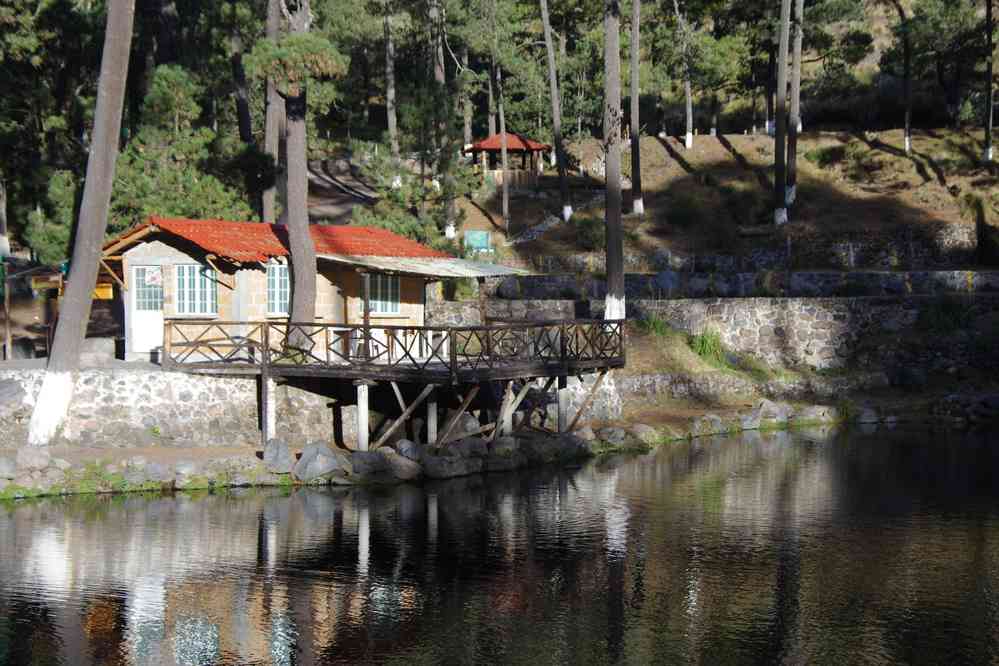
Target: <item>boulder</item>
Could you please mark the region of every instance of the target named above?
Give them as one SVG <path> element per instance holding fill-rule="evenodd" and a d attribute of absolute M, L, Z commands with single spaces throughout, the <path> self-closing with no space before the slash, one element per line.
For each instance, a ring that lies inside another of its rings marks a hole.
<path fill-rule="evenodd" d="M 423 474 L 423 470 L 420 464 L 400 454 L 391 448 L 387 447 L 381 447 L 376 452 L 384 461 L 386 471 L 397 480 L 402 481 L 408 481 L 420 478 Z"/>
<path fill-rule="evenodd" d="M 478 420 L 472 415 L 466 412 L 459 419 L 451 434 L 451 437 L 461 438 L 465 435 L 476 433 L 480 430 L 481 426 Z M 454 414 L 455 410 L 449 410 L 447 420 L 443 423 L 448 423 Z"/>
<path fill-rule="evenodd" d="M 342 458 L 325 444 L 314 443 L 306 446 L 300 458 L 294 467 L 292 472 L 295 478 L 304 483 L 309 483 L 332 475 L 338 472 L 345 472 Z"/>
<path fill-rule="evenodd" d="M 271 438 L 267 443 L 264 449 L 263 458 L 265 468 L 268 472 L 278 474 L 287 474 L 291 472 L 295 464 L 294 456 L 291 453 L 287 444 L 284 440 L 276 438 Z"/>
<path fill-rule="evenodd" d="M 166 465 L 157 462 L 147 463 L 143 471 L 145 476 L 148 481 L 163 483 L 171 482 L 174 478 L 174 475 L 171 469 Z"/>
<path fill-rule="evenodd" d="M 140 468 L 134 467 L 128 467 L 124 473 L 124 478 L 127 483 L 134 486 L 137 486 L 145 483 L 149 480 L 145 471 L 145 467 Z"/>
<path fill-rule="evenodd" d="M 502 436 L 488 443 L 488 450 L 490 457 L 496 457 L 511 456 L 519 450 L 519 442 L 514 436 Z"/>
<path fill-rule="evenodd" d="M 478 457 L 441 456 L 435 455 L 424 455 L 422 463 L 423 471 L 426 476 L 433 479 L 446 479 L 478 473 L 483 469 L 483 459 Z"/>
<path fill-rule="evenodd" d="M 836 408 L 822 405 L 811 405 L 801 409 L 795 415 L 793 421 L 803 423 L 829 423 L 837 421 L 839 418 L 838 412 Z"/>
<path fill-rule="evenodd" d="M 0 457 L 0 479 L 12 479 L 16 477 L 17 466 L 15 461 L 7 457 Z"/>
<path fill-rule="evenodd" d="M 5 415 L 13 412 L 22 407 L 26 393 L 20 383 L 14 380 L 8 379 L 0 380 L 0 415 Z"/>
<path fill-rule="evenodd" d="M 483 470 L 490 472 L 499 472 L 510 471 L 524 467 L 528 464 L 528 460 L 520 451 L 514 450 L 507 454 L 491 454 L 483 459 Z"/>
<path fill-rule="evenodd" d="M 175 464 L 174 468 L 176 476 L 181 477 L 192 477 L 202 474 L 202 470 L 199 464 L 194 461 L 184 460 Z"/>
<path fill-rule="evenodd" d="M 399 439 L 391 446 L 399 455 L 410 460 L 418 463 L 422 459 L 423 451 L 423 447 L 417 443 L 407 439 Z"/>
<path fill-rule="evenodd" d="M 454 454 L 464 457 L 484 457 L 489 454 L 489 448 L 487 442 L 483 439 L 479 437 L 469 437 L 451 443 L 445 446 L 452 450 Z"/>
<path fill-rule="evenodd" d="M 648 445 L 653 445 L 660 441 L 661 437 L 660 433 L 654 428 L 648 425 L 639 423 L 631 426 L 628 430 L 629 434 L 637 440 Z"/>
<path fill-rule="evenodd" d="M 576 435 L 571 433 L 563 433 L 556 439 L 558 448 L 557 454 L 560 459 L 565 460 L 572 460 L 592 456 L 591 448 L 589 443 Z"/>
<path fill-rule="evenodd" d="M 598 439 L 608 444 L 615 446 L 621 446 L 627 441 L 627 433 L 623 428 L 617 427 L 606 427 L 597 431 L 596 435 Z"/>
<path fill-rule="evenodd" d="M 60 471 L 65 472 L 72 468 L 72 464 L 68 461 L 61 458 L 56 458 L 51 461 L 51 463 L 54 467 Z"/>
<path fill-rule="evenodd" d="M 43 469 L 49 465 L 51 458 L 48 448 L 44 447 L 32 447 L 22 447 L 18 452 L 16 458 L 16 465 L 18 469 L 27 470 L 39 470 Z"/>
<path fill-rule="evenodd" d="M 694 420 L 691 427 L 691 434 L 696 437 L 710 435 L 724 434 L 728 431 L 723 419 L 717 415 L 709 413 L 695 419 Z"/>
<path fill-rule="evenodd" d="M 534 437 L 521 440 L 520 445 L 520 452 L 524 454 L 530 463 L 538 465 L 551 463 L 560 459 L 560 445 L 557 439 L 549 437 Z"/>
<path fill-rule="evenodd" d="M 380 474 L 388 471 L 388 465 L 385 457 L 377 451 L 352 451 L 350 455 L 353 472 L 360 480 L 369 481 Z"/>
<path fill-rule="evenodd" d="M 586 441 L 592 441 L 596 440 L 596 435 L 591 426 L 586 425 L 582 427 L 575 430 L 575 434 L 582 439 Z"/>
<path fill-rule="evenodd" d="M 754 431 L 759 429 L 761 424 L 760 419 L 760 414 L 756 409 L 746 414 L 739 415 L 739 424 L 742 431 Z"/>
<path fill-rule="evenodd" d="M 764 426 L 770 426 L 785 425 L 792 418 L 794 411 L 792 407 L 786 403 L 780 402 L 774 402 L 767 399 L 762 399 L 758 404 L 755 411 L 761 425 Z"/>

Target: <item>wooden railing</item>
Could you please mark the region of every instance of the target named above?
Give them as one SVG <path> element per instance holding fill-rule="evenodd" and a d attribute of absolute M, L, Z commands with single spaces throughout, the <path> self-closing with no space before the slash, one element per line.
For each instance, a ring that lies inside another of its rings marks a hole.
<path fill-rule="evenodd" d="M 283 369 L 342 371 L 349 368 L 366 369 L 376 376 L 379 369 L 394 368 L 411 372 L 448 373 L 452 378 L 471 372 L 484 374 L 519 365 L 528 366 L 550 365 L 566 368 L 620 366 L 624 361 L 623 320 L 580 320 L 549 322 L 523 322 L 461 327 L 431 326 L 371 326 L 319 323 L 245 322 L 181 319 L 167 319 L 165 323 L 163 357 L 164 366 L 183 368 L 232 368 L 257 367 L 279 372 Z"/>

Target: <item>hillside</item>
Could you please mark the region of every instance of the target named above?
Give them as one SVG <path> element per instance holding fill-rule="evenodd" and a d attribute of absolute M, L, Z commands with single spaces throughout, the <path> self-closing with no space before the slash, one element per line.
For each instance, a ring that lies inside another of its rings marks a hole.
<path fill-rule="evenodd" d="M 975 225 L 979 200 L 988 214 L 999 200 L 996 175 L 978 161 L 981 143 L 977 132 L 947 130 L 917 131 L 911 156 L 901 152 L 902 136 L 899 130 L 873 134 L 807 132 L 799 144 L 799 182 L 797 203 L 791 213 L 791 224 L 777 231 L 771 230 L 773 139 L 763 135 L 698 136 L 693 149 L 687 152 L 675 138 L 644 137 L 641 143 L 646 212 L 644 219 L 626 215 L 626 253 L 646 254 L 666 250 L 683 253 L 720 252 L 738 254 L 789 243 L 810 242 L 817 238 L 845 241 L 882 236 L 916 237 L 942 225 Z M 585 202 L 593 202 L 568 225 L 555 225 L 536 239 L 505 248 L 511 259 L 527 259 L 531 256 L 602 251 L 602 183 L 599 179 L 574 177 L 573 202 L 578 211 Z M 512 199 L 514 236 L 543 221 L 546 212 L 558 211 L 557 181 L 553 171 L 546 176 L 538 192 L 522 193 Z M 595 139 L 572 146 L 574 172 L 599 173 L 602 149 Z M 498 194 L 467 209 L 466 228 L 495 228 L 483 214 L 483 209 L 496 220 L 501 219 Z M 626 150 L 623 159 L 625 174 L 630 176 L 630 151 Z M 625 213 L 630 209 L 630 191 L 625 191 Z"/>

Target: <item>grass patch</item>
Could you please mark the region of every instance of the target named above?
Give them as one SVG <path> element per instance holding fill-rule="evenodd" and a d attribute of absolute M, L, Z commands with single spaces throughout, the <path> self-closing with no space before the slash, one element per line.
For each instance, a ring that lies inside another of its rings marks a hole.
<path fill-rule="evenodd" d="M 641 333 L 665 338 L 677 335 L 679 333 L 668 323 L 655 315 L 651 315 L 636 321 L 636 326 Z"/>
<path fill-rule="evenodd" d="M 580 247 L 589 251 L 604 250 L 606 246 L 606 235 L 604 220 L 600 218 L 590 215 L 575 215 L 572 219 L 575 228 L 577 240 Z"/>
<path fill-rule="evenodd" d="M 665 214 L 665 222 L 681 229 L 691 229 L 704 220 L 705 216 L 705 203 L 692 195 L 683 193 L 671 198 Z"/>

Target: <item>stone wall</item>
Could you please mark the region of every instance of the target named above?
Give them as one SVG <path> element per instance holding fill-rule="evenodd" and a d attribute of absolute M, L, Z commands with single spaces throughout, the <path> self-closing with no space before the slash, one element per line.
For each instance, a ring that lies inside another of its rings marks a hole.
<path fill-rule="evenodd" d="M 684 272 L 667 270 L 654 274 L 626 273 L 625 278 L 626 297 L 630 299 L 660 299 L 720 297 L 740 298 L 778 296 L 813 296 L 817 297 L 854 296 L 930 295 L 952 293 L 999 293 L 999 271 L 972 271 L 960 270 L 938 271 L 774 271 L 727 273 Z M 606 297 L 606 280 L 579 274 L 555 274 L 493 278 L 486 282 L 488 294 L 503 299 L 602 299 Z"/>
<path fill-rule="evenodd" d="M 551 300 L 547 299 L 529 300 L 514 300 L 488 299 L 486 305 L 487 316 L 492 319 L 538 321 L 572 319 L 576 317 L 576 303 L 572 300 Z M 427 326 L 473 326 L 482 324 L 478 301 L 428 301 L 426 305 L 425 321 Z"/>
<path fill-rule="evenodd" d="M 258 398 L 257 379 L 241 377 L 214 377 L 162 371 L 153 367 L 140 369 L 124 367 L 113 369 L 85 369 L 78 373 L 73 403 L 61 436 L 65 443 L 83 446 L 112 447 L 139 446 L 260 446 L 257 410 Z M 327 405 L 329 398 L 289 386 L 279 385 L 276 392 L 277 418 L 277 435 L 301 441 L 318 440 L 329 441 L 332 434 L 332 411 Z M 26 441 L 27 427 L 44 372 L 40 369 L 0 369 L 0 448 L 17 448 Z M 344 429 L 352 431 L 352 422 Z"/>
<path fill-rule="evenodd" d="M 854 359 L 862 342 L 884 336 L 895 336 L 915 325 L 922 311 L 941 307 L 941 298 L 926 296 L 904 297 L 697 299 L 665 300 L 630 300 L 627 304 L 630 316 L 655 316 L 677 329 L 693 334 L 709 331 L 717 332 L 726 348 L 736 352 L 751 354 L 773 365 L 784 366 L 805 365 L 820 369 L 839 367 Z M 999 311 L 999 296 L 950 296 L 959 306 L 973 315 Z M 591 302 L 591 312 L 598 317 L 603 310 L 603 302 Z M 927 345 L 933 344 L 933 335 L 927 335 Z"/>

